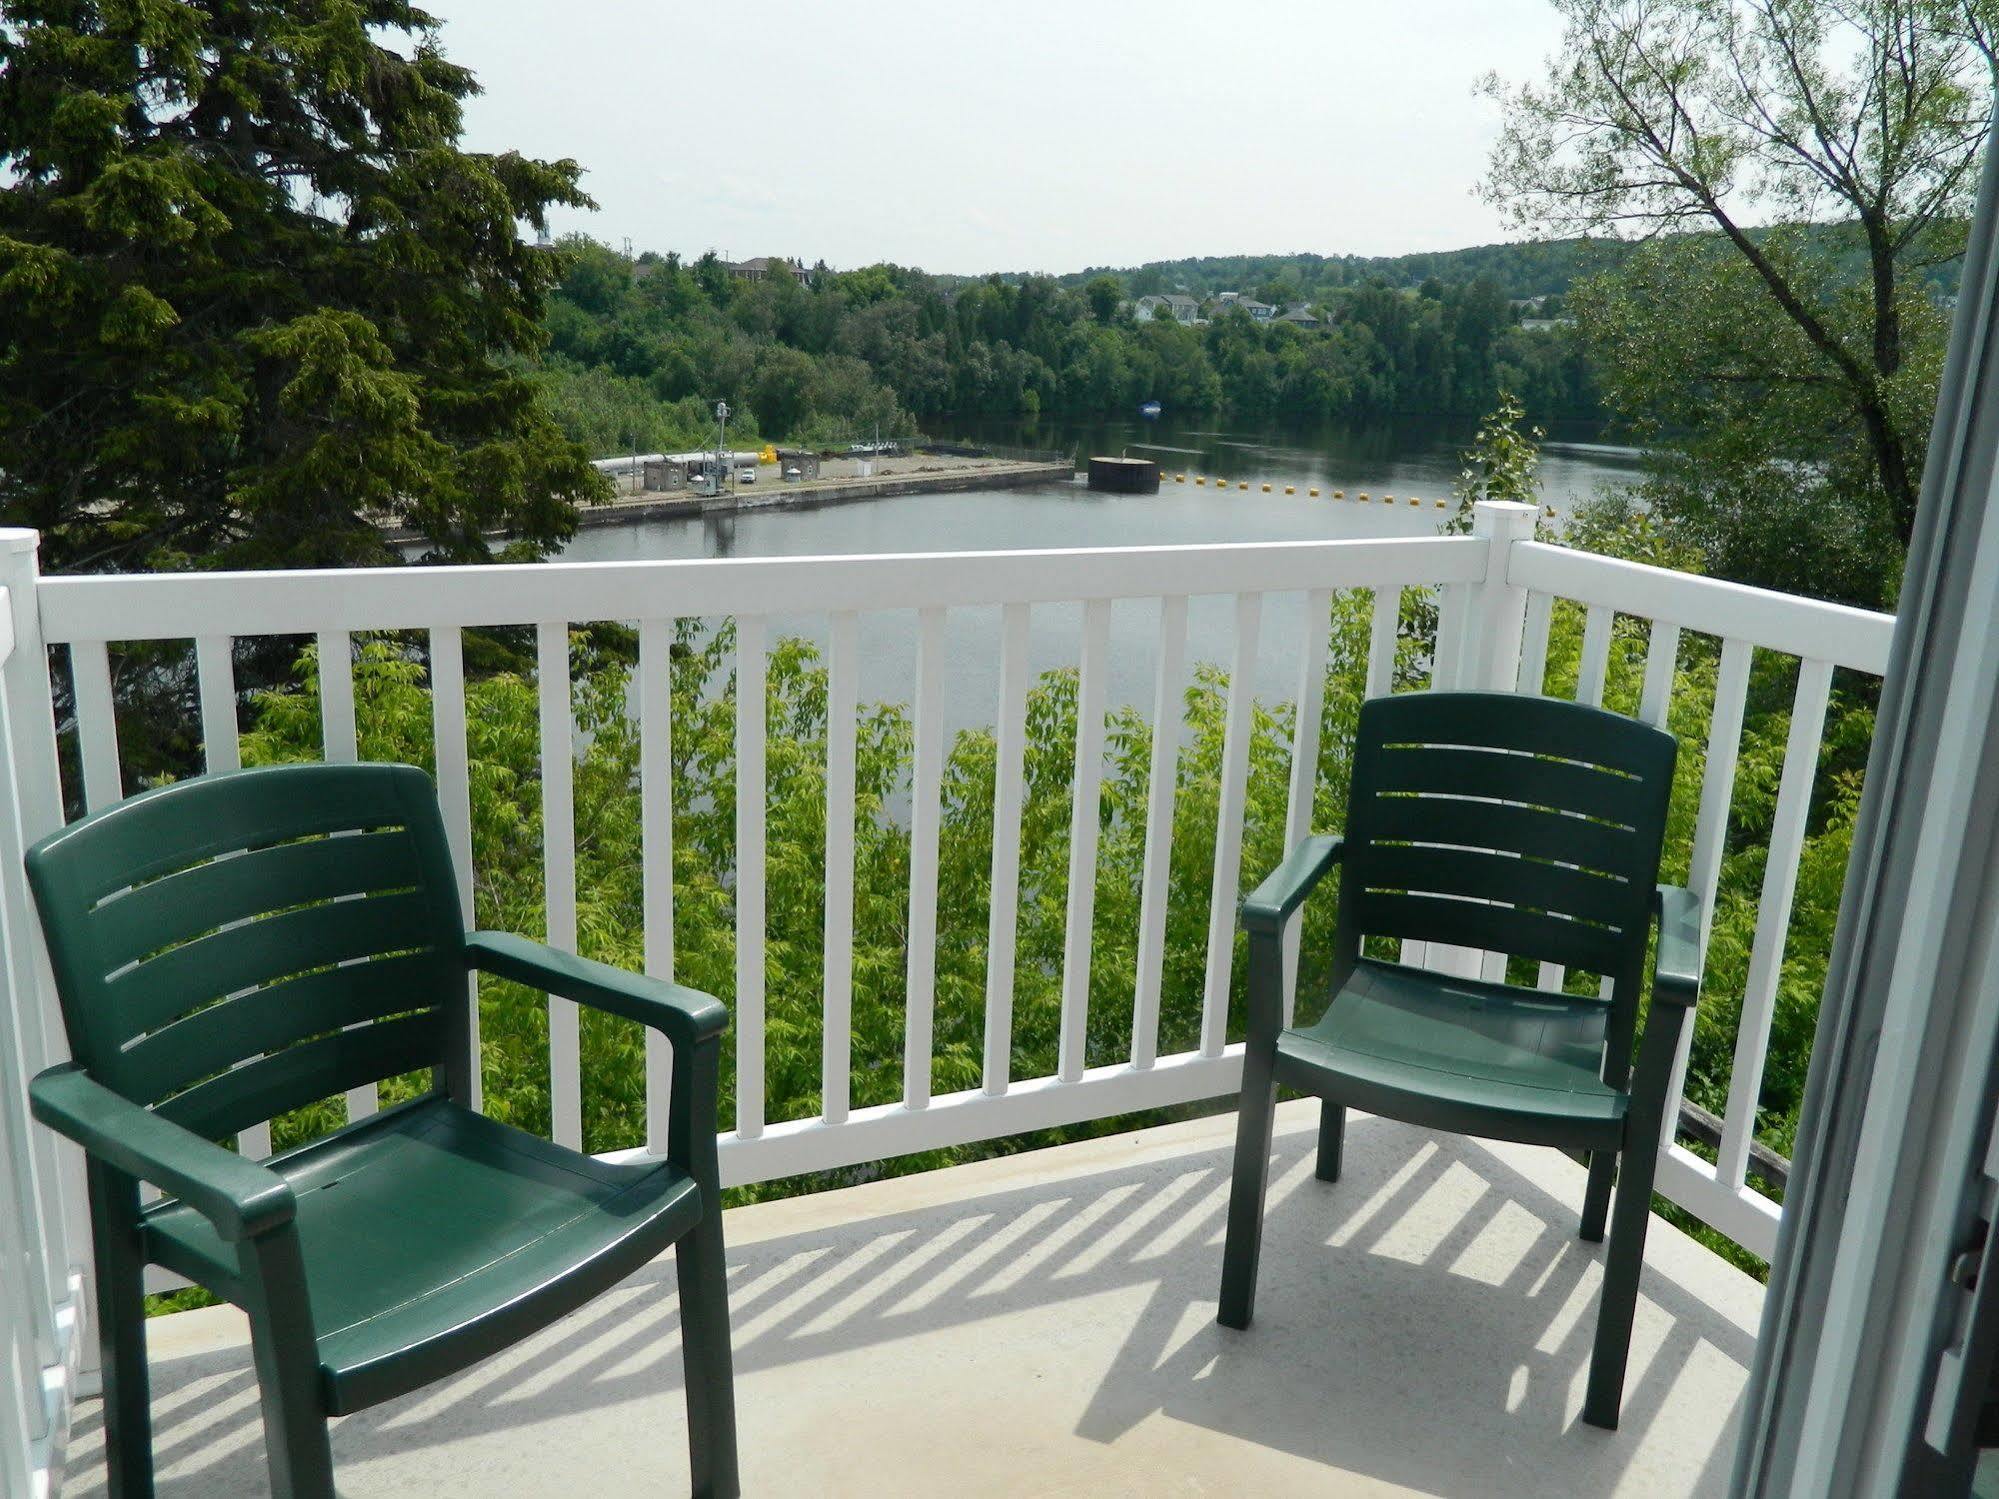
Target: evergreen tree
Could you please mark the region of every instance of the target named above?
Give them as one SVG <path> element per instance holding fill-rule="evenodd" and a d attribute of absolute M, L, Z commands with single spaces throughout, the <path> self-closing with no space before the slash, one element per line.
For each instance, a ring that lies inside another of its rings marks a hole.
<path fill-rule="evenodd" d="M 572 533 L 576 503 L 598 493 L 602 483 L 543 408 L 524 359 L 540 347 L 544 300 L 562 272 L 557 257 L 521 239 L 521 221 L 540 227 L 550 204 L 586 205 L 576 164 L 460 150 L 461 106 L 477 84 L 439 50 L 437 21 L 402 0 L 243 0 L 201 6 L 150 0 L 11 0 L 0 23 L 0 372 L 0 517 L 43 530 L 46 562 L 62 569 L 315 565 L 389 560 L 378 521 L 408 524 L 442 557 L 484 556 L 481 531 L 502 527 L 539 552 Z"/>

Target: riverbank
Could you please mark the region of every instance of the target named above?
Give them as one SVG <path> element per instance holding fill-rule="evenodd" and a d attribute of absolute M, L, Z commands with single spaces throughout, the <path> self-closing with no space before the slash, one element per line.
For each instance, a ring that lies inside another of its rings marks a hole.
<path fill-rule="evenodd" d="M 995 459 L 949 461 L 933 459 L 905 468 L 891 461 L 877 465 L 875 473 L 823 475 L 816 479 L 739 486 L 708 497 L 683 491 L 644 492 L 582 509 L 578 522 L 585 527 L 623 524 L 640 521 L 784 509 L 808 509 L 860 500 L 909 495 L 1075 483 L 1075 471 L 1072 462 L 1023 462 Z"/>
<path fill-rule="evenodd" d="M 776 478 L 703 496 L 687 491 L 641 491 L 580 509 L 578 525 L 584 529 L 762 511 L 812 510 L 850 502 L 891 497 L 1077 484 L 1078 476 L 1071 461 L 1024 461 L 986 457 L 975 458 L 923 455 L 875 462 L 866 476 L 855 472 L 824 474 L 812 479 L 787 482 Z M 423 538 L 404 527 L 388 531 L 387 538 L 394 545 L 417 545 Z M 491 531 L 487 539 L 503 539 L 505 532 Z"/>

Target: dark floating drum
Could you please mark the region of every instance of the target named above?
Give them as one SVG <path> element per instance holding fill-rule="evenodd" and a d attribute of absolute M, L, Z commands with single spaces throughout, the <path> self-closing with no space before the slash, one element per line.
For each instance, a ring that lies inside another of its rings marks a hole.
<path fill-rule="evenodd" d="M 1088 487 L 1092 490 L 1120 493 L 1157 493 L 1160 486 L 1160 469 L 1157 461 L 1135 458 L 1094 456 L 1089 459 Z"/>

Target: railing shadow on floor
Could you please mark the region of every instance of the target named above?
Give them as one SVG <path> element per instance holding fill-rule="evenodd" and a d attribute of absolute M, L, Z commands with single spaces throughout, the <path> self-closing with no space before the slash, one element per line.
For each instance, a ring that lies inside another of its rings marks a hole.
<path fill-rule="evenodd" d="M 1431 1493 L 1613 1492 L 1685 1379 L 1743 1377 L 1753 1336 L 1687 1286 L 1647 1268 L 1622 1429 L 1610 1436 L 1576 1422 L 1594 1323 L 1600 1249 L 1576 1239 L 1576 1209 L 1477 1144 L 1364 1117 L 1350 1130 L 1345 1180 L 1332 1187 L 1311 1178 L 1312 1131 L 1293 1128 L 1277 1137 L 1257 1322 L 1244 1334 L 1213 1323 L 1229 1151 L 1215 1147 L 730 1247 L 731 1283 L 746 1467 L 753 1476 L 768 1417 L 756 1376 L 825 1360 L 849 1364 L 822 1386 L 824 1402 L 870 1400 L 869 1383 L 894 1368 L 896 1342 L 956 1335 L 975 1361 L 985 1345 L 968 1329 L 1059 1313 L 1109 1326 L 1065 1344 L 1064 1358 L 1105 1360 L 1069 1416 L 1075 1437 L 1142 1448 L 1136 1427 L 1160 1418 Z M 335 1458 L 389 1492 L 433 1490 L 444 1448 L 480 1436 L 564 1447 L 578 1488 L 599 1464 L 621 1484 L 674 1486 L 683 1461 L 678 1336 L 670 1264 L 659 1263 L 517 1350 L 440 1386 L 335 1423 Z M 155 1404 L 162 1498 L 263 1493 L 264 1457 L 254 1384 L 242 1348 L 155 1363 Z M 1720 1492 L 1736 1425 L 1731 1393 L 1724 1432 L 1710 1396 L 1686 1427 L 1706 1453 L 1680 1452 L 1674 1488 Z M 79 1409 L 70 1495 L 101 1493 L 96 1405 Z M 561 1429 L 565 1419 L 595 1419 L 588 1445 Z M 991 1388 L 993 1421 L 1009 1420 L 1006 1388 Z"/>

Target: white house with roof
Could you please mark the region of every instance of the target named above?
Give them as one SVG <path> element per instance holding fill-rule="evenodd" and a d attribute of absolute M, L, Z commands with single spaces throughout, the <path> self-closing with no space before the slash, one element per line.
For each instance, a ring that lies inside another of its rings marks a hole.
<path fill-rule="evenodd" d="M 1133 305 L 1135 317 L 1140 321 L 1156 319 L 1168 319 L 1190 326 L 1198 322 L 1199 302 L 1192 297 L 1180 294 L 1156 294 L 1138 298 Z"/>

